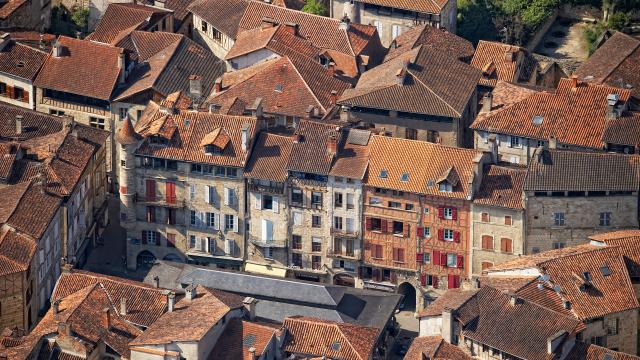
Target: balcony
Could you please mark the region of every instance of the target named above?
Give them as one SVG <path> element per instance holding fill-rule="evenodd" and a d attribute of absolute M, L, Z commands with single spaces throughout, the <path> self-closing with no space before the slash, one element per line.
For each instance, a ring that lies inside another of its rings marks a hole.
<path fill-rule="evenodd" d="M 167 198 L 164 196 L 147 196 L 147 194 L 139 193 L 135 194 L 134 202 L 141 204 L 155 206 L 159 206 L 173 208 L 182 208 L 186 207 L 186 200 L 182 199 L 172 198 Z"/>
<path fill-rule="evenodd" d="M 264 240 L 258 237 L 253 236 L 249 236 L 249 242 L 256 246 L 263 248 L 285 248 L 287 247 L 286 242 L 279 242 Z"/>
<path fill-rule="evenodd" d="M 359 259 L 359 252 L 354 249 L 355 250 L 349 251 L 344 251 L 340 248 L 341 249 L 335 248 L 328 248 L 326 251 L 326 255 L 327 257 L 338 258 L 351 259 L 351 260 L 355 259 Z"/>
<path fill-rule="evenodd" d="M 358 231 L 342 229 L 337 229 L 339 228 L 332 227 L 330 230 L 331 235 L 334 236 L 344 237 L 351 238 L 357 238 L 361 235 Z"/>
<path fill-rule="evenodd" d="M 259 192 L 271 194 L 282 195 L 284 194 L 284 185 L 264 185 L 257 183 L 249 183 L 248 186 L 249 191 L 254 192 Z"/>
<path fill-rule="evenodd" d="M 98 115 L 103 116 L 110 116 L 109 110 L 104 109 L 97 106 L 90 105 L 58 100 L 51 98 L 47 97 L 43 97 L 41 103 L 45 105 L 81 112 L 89 113 Z"/>

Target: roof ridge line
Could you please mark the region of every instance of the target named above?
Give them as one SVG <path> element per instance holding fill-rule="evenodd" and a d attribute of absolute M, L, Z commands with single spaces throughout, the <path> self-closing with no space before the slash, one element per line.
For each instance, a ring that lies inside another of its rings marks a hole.
<path fill-rule="evenodd" d="M 332 324 L 337 328 L 339 333 L 341 334 L 343 338 L 354 352 L 359 359 L 364 360 L 360 355 L 359 353 L 349 339 L 349 337 L 342 331 L 341 324 L 336 323 Z"/>
<path fill-rule="evenodd" d="M 291 64 L 294 70 L 302 80 L 305 85 L 305 86 L 309 91 L 313 97 L 320 106 L 324 112 L 327 112 L 327 110 L 314 92 L 311 88 L 306 79 L 298 70 L 296 65 L 293 62 L 288 56 L 285 56 L 286 60 Z M 336 105 L 338 104 L 334 104 L 334 106 Z M 337 89 L 333 89 L 336 90 L 337 92 Z"/>
<path fill-rule="evenodd" d="M 407 73 L 411 75 L 413 79 L 414 79 L 425 87 L 425 88 L 439 99 L 456 114 L 459 116 L 463 115 L 460 113 L 455 109 L 446 101 L 426 84 L 415 74 L 409 69 L 407 69 Z"/>

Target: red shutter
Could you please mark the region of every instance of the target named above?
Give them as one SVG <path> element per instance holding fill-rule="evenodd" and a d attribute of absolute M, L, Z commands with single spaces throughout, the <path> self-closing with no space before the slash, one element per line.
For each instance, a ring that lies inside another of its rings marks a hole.
<path fill-rule="evenodd" d="M 147 231 L 142 231 L 142 238 L 141 240 L 142 244 L 147 244 Z"/>
<path fill-rule="evenodd" d="M 372 219 L 370 218 L 366 218 L 365 221 L 365 227 L 367 231 L 371 231 L 372 229 Z"/>
<path fill-rule="evenodd" d="M 397 253 L 398 248 L 397 250 L 397 248 L 393 248 L 392 251 L 392 258 L 395 262 L 396 261 L 398 260 Z"/>
<path fill-rule="evenodd" d="M 419 238 L 423 238 L 424 236 L 424 228 L 422 227 L 416 227 L 416 236 Z"/>
<path fill-rule="evenodd" d="M 454 283 L 454 288 L 459 288 L 460 286 L 460 276 L 458 275 L 453 275 Z"/>
<path fill-rule="evenodd" d="M 433 265 L 440 265 L 440 252 L 437 250 L 433 250 L 433 254 L 432 258 Z"/>
<path fill-rule="evenodd" d="M 464 256 L 460 255 L 458 255 L 457 258 L 457 267 L 462 269 L 463 267 L 464 269 Z"/>
<path fill-rule="evenodd" d="M 6 93 L 7 97 L 11 98 L 12 100 L 14 97 L 14 91 L 13 87 L 9 86 L 6 86 Z"/>
<path fill-rule="evenodd" d="M 409 238 L 410 236 L 410 224 L 408 223 L 403 223 L 403 235 L 405 238 Z"/>
<path fill-rule="evenodd" d="M 438 287 L 438 279 L 439 279 L 436 275 L 432 276 L 432 285 L 435 289 L 436 288 Z"/>
<path fill-rule="evenodd" d="M 383 233 L 387 233 L 387 220 L 383 219 L 381 221 L 381 232 Z"/>
<path fill-rule="evenodd" d="M 421 274 L 421 284 L 423 287 L 426 286 L 427 280 L 426 282 L 427 278 L 427 275 L 425 274 Z"/>
<path fill-rule="evenodd" d="M 454 231 L 454 242 L 459 243 L 460 241 L 460 232 L 456 231 Z"/>
<path fill-rule="evenodd" d="M 418 263 L 422 263 L 424 258 L 424 257 L 423 253 L 417 253 L 416 256 L 416 262 Z"/>
<path fill-rule="evenodd" d="M 170 204 L 174 204 L 176 202 L 175 183 L 173 182 L 167 182 L 166 185 L 166 202 Z"/>
<path fill-rule="evenodd" d="M 444 207 L 438 207 L 438 218 L 440 219 L 444 219 Z"/>
<path fill-rule="evenodd" d="M 452 218 L 453 220 L 457 220 L 457 208 L 453 207 L 452 210 Z"/>
<path fill-rule="evenodd" d="M 146 195 L 147 201 L 155 201 L 155 192 L 156 188 L 155 187 L 156 183 L 155 180 L 151 180 L 149 179 L 147 180 L 146 181 Z"/>
<path fill-rule="evenodd" d="M 439 240 L 443 241 L 444 239 L 444 229 L 438 229 L 438 240 Z"/>
<path fill-rule="evenodd" d="M 447 265 L 447 254 L 445 253 L 441 253 L 440 256 L 440 265 L 446 267 Z"/>
<path fill-rule="evenodd" d="M 28 103 L 29 101 L 29 92 L 25 90 L 24 89 L 23 94 L 22 101 Z"/>
<path fill-rule="evenodd" d="M 448 289 L 452 289 L 455 288 L 455 280 L 454 275 L 448 275 Z"/>

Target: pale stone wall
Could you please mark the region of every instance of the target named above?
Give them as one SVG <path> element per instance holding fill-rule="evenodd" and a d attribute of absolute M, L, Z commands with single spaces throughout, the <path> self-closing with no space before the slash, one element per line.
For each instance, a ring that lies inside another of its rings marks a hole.
<path fill-rule="evenodd" d="M 525 238 L 525 230 L 524 211 L 505 208 L 472 204 L 472 275 L 480 275 L 482 271 L 482 266 L 483 262 L 489 262 L 495 265 L 507 261 L 524 254 L 525 248 L 524 242 Z M 512 240 L 512 253 L 501 253 L 501 238 L 508 238 Z M 489 235 L 493 237 L 493 250 L 482 249 L 482 239 L 484 235 Z M 489 214 L 489 222 L 483 222 L 482 218 L 483 213 Z M 505 225 L 505 216 L 511 216 L 511 225 Z"/>
<path fill-rule="evenodd" d="M 288 257 L 287 246 L 289 238 L 289 213 L 287 203 L 286 189 L 282 183 L 283 192 L 270 192 L 258 191 L 258 187 L 253 190 L 248 190 L 247 217 L 249 224 L 249 232 L 247 235 L 247 260 L 270 265 L 278 265 L 285 268 L 288 264 Z M 267 244 L 263 231 L 263 220 L 270 221 L 272 225 L 272 240 L 275 245 L 272 249 L 272 254 L 269 258 L 267 247 L 259 245 L 262 244 Z M 277 208 L 269 209 L 263 208 L 263 196 L 271 196 L 278 199 L 273 201 L 273 206 L 277 204 Z M 247 186 L 251 189 L 251 184 Z"/>
<path fill-rule="evenodd" d="M 35 88 L 31 82 L 24 79 L 17 78 L 8 74 L 0 73 L 0 82 L 5 83 L 9 87 L 15 88 L 16 87 L 20 88 L 29 93 L 28 102 L 24 102 L 22 98 L 18 99 L 9 98 L 8 96 L 0 96 L 0 101 L 11 104 L 17 106 L 29 109 L 35 109 Z"/>
<path fill-rule="evenodd" d="M 553 243 L 562 243 L 565 247 L 577 245 L 589 242 L 588 236 L 598 233 L 621 229 L 638 227 L 638 202 L 637 195 L 622 195 L 578 197 L 544 197 L 528 194 L 527 202 L 526 225 L 527 231 L 525 252 L 529 254 L 535 251 L 544 251 L 553 249 Z M 611 226 L 603 227 L 599 225 L 599 217 L 601 212 L 611 212 Z M 563 212 L 565 216 L 565 226 L 555 226 L 554 217 L 555 212 Z"/>
<path fill-rule="evenodd" d="M 213 35 L 213 25 L 207 23 L 207 31 L 203 33 L 202 28 L 204 20 L 195 14 L 193 16 L 193 29 L 192 33 L 193 39 L 201 45 L 207 48 L 217 57 L 221 59 L 224 59 L 231 48 L 233 47 L 235 40 L 221 32 L 221 41 L 214 40 Z"/>
<path fill-rule="evenodd" d="M 436 316 L 426 316 L 419 319 L 419 336 L 441 336 L 442 332 L 442 318 L 441 314 Z"/>
<path fill-rule="evenodd" d="M 279 55 L 267 49 L 259 49 L 261 50 L 254 51 L 245 55 L 237 57 L 231 60 L 227 61 L 230 68 L 236 70 L 244 69 L 253 65 L 281 57 Z"/>
<path fill-rule="evenodd" d="M 329 228 L 335 228 L 335 217 L 342 218 L 342 230 L 335 229 L 334 231 L 329 233 L 328 250 L 329 257 L 326 263 L 327 267 L 334 268 L 336 272 L 345 270 L 355 277 L 359 260 L 361 256 L 362 230 L 362 182 L 359 180 L 351 180 L 348 183 L 346 178 L 337 178 L 334 176 L 329 176 L 327 198 L 328 209 L 326 222 L 330 222 Z M 347 241 L 353 241 L 353 256 L 347 255 Z M 335 198 L 337 193 L 342 194 L 342 206 L 337 207 L 335 203 Z M 341 249 L 335 249 L 335 238 L 341 239 L 340 243 Z M 347 229 L 347 221 L 353 222 L 353 229 Z M 353 199 L 352 203 L 353 207 L 347 207 L 348 203 L 348 197 Z M 343 268 L 339 268 L 340 260 L 347 262 Z M 354 270 L 350 270 L 351 266 Z"/>

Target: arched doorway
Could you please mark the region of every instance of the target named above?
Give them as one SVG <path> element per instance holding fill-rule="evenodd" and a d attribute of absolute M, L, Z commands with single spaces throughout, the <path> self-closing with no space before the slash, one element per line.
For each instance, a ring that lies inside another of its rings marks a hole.
<path fill-rule="evenodd" d="M 184 261 L 180 256 L 173 254 L 167 254 L 163 259 L 163 260 L 175 262 L 182 263 L 184 263 Z"/>
<path fill-rule="evenodd" d="M 405 283 L 400 284 L 398 288 L 398 294 L 404 295 L 401 306 L 401 311 L 408 311 L 415 312 L 416 306 L 416 291 L 413 285 L 407 282 L 403 282 Z"/>
<path fill-rule="evenodd" d="M 156 261 L 156 257 L 150 252 L 146 250 L 140 252 L 137 257 L 137 265 L 138 267 L 147 268 L 151 268 L 155 262 Z"/>
<path fill-rule="evenodd" d="M 355 287 L 355 280 L 354 276 L 349 274 L 343 273 L 339 274 L 336 274 L 333 278 L 333 284 L 342 286 Z"/>

